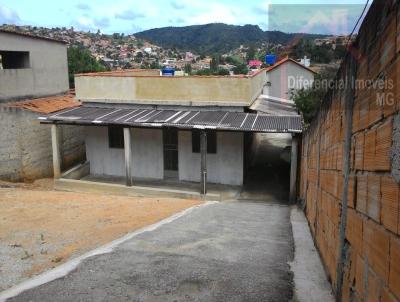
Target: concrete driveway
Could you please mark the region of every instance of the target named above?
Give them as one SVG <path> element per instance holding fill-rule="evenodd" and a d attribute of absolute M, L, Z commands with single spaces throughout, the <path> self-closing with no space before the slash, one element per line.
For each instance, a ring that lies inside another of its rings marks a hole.
<path fill-rule="evenodd" d="M 293 295 L 293 275 L 288 264 L 293 258 L 294 246 L 290 218 L 290 207 L 285 205 L 246 201 L 217 203 L 200 207 L 177 219 L 150 232 L 144 232 L 118 246 L 110 253 L 96 256 L 86 259 L 74 270 L 63 277 L 24 292 L 9 301 L 246 301 L 290 301 Z"/>

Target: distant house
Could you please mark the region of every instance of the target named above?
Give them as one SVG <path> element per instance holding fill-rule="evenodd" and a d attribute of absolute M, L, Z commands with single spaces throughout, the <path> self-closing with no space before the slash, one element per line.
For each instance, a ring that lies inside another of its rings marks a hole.
<path fill-rule="evenodd" d="M 292 99 L 292 92 L 305 88 L 304 89 L 311 87 L 314 81 L 315 72 L 309 68 L 292 59 L 286 57 L 268 68 L 267 69 L 267 81 L 265 86 L 263 90 L 263 94 L 269 96 L 277 98 L 286 99 Z"/>
<path fill-rule="evenodd" d="M 250 60 L 248 64 L 248 67 L 251 69 L 260 69 L 263 63 L 259 60 Z"/>
<path fill-rule="evenodd" d="M 69 92 L 67 61 L 67 47 L 64 42 L 55 40 L 0 30 L 0 130 L 0 180 L 17 181 L 32 180 L 53 175 L 52 154 L 50 135 L 50 127 L 43 127 L 38 120 L 38 116 L 78 106 L 80 105 Z M 63 168 L 67 168 L 85 159 L 85 152 L 82 133 L 74 126 L 63 126 L 59 128 L 60 146 L 60 155 L 63 159 Z"/>
<path fill-rule="evenodd" d="M 65 93 L 69 90 L 67 56 L 67 48 L 65 43 L 59 41 L 46 38 L 40 38 L 23 34 L 0 30 L 0 56 L 1 60 L 0 83 L 0 102 L 22 99 L 40 97 Z"/>

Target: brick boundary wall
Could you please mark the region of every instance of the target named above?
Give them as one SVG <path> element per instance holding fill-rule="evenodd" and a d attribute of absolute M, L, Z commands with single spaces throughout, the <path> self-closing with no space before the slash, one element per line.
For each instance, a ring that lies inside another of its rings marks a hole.
<path fill-rule="evenodd" d="M 318 115 L 303 134 L 302 139 L 299 188 L 299 199 L 304 201 L 306 214 L 313 237 L 322 259 L 329 279 L 338 301 L 400 301 L 400 137 L 400 0 L 379 1 L 375 0 L 372 5 L 362 25 L 355 43 L 349 48 L 349 52 L 340 69 L 337 78 L 347 84 L 346 88 L 331 89 L 323 101 Z M 379 82 L 387 85 L 378 85 Z"/>

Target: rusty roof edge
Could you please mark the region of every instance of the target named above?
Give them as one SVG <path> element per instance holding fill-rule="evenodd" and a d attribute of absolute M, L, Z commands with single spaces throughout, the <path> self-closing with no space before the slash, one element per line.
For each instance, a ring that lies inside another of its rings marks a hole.
<path fill-rule="evenodd" d="M 12 30 L 0 29 L 0 33 L 13 34 L 23 36 L 29 38 L 44 40 L 51 42 L 60 43 L 65 45 L 69 43 L 68 42 L 63 40 L 60 40 L 52 38 L 41 36 L 34 35 L 22 32 L 14 31 Z"/>

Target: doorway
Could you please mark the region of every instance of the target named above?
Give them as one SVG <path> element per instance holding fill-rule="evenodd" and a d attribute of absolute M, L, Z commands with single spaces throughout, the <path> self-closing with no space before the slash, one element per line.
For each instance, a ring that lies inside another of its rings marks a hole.
<path fill-rule="evenodd" d="M 164 179 L 177 179 L 178 177 L 178 133 L 177 129 L 171 128 L 163 129 L 163 142 L 164 164 Z"/>
<path fill-rule="evenodd" d="M 291 144 L 292 138 L 291 134 L 281 133 L 257 133 L 247 135 L 245 143 L 244 184 L 242 198 L 246 199 L 283 201 L 287 202 L 289 197 L 290 169 Z"/>

